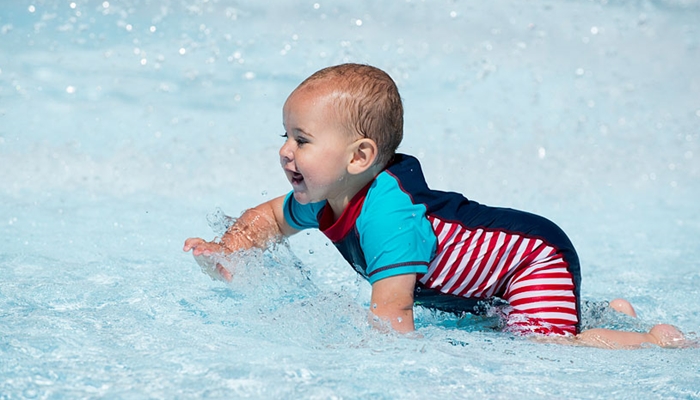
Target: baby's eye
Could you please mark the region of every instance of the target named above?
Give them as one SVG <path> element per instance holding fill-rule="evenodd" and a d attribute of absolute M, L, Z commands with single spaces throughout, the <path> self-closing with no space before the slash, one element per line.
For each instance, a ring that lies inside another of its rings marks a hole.
<path fill-rule="evenodd" d="M 305 144 L 309 143 L 309 140 L 304 137 L 300 135 L 294 135 L 293 138 L 299 148 Z M 288 139 L 290 135 L 286 132 L 280 136 L 283 138 Z"/>

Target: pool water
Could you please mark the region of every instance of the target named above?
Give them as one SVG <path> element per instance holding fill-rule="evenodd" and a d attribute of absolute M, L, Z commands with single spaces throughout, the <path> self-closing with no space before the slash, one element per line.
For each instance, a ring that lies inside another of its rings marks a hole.
<path fill-rule="evenodd" d="M 526 2 L 379 1 L 287 2 L 273 6 L 256 1 L 14 1 L 0 7 L 0 398 L 531 398 L 700 398 L 700 349 L 613 351 L 538 343 L 497 330 L 498 318 L 458 317 L 416 309 L 417 336 L 383 334 L 367 326 L 369 290 L 319 232 L 302 232 L 271 252 L 241 254 L 230 261 L 238 273 L 230 284 L 212 280 L 181 247 L 187 236 L 215 237 L 206 217 L 219 209 L 231 216 L 290 189 L 278 166 L 277 149 L 282 143 L 281 107 L 288 93 L 309 74 L 323 67 L 344 62 L 370 63 L 388 71 L 397 81 L 406 110 L 405 140 L 399 150 L 418 156 L 433 188 L 458 191 L 479 202 L 537 212 L 559 223 L 575 244 L 582 262 L 584 325 L 643 331 L 658 322 L 672 323 L 695 339 L 700 325 L 700 68 L 700 2 L 694 0 Z M 605 300 L 626 296 L 638 309 L 636 320 L 605 311 Z"/>

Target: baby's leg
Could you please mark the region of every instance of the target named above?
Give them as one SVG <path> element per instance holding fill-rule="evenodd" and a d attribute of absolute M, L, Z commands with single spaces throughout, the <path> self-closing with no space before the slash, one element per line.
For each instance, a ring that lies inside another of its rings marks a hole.
<path fill-rule="evenodd" d="M 576 341 L 580 344 L 597 347 L 614 349 L 639 347 L 644 344 L 650 344 L 662 347 L 677 347 L 685 343 L 685 337 L 679 330 L 671 325 L 663 324 L 658 324 L 647 333 L 630 332 L 599 328 L 587 330 L 576 336 Z M 625 299 L 618 298 L 609 302 L 611 308 L 617 311 L 636 318 L 637 314 L 632 305 Z"/>
<path fill-rule="evenodd" d="M 513 280 L 504 297 L 514 307 L 507 322 L 510 329 L 515 332 L 526 333 L 552 334 L 559 335 L 575 332 L 576 317 L 576 301 L 571 276 L 565 267 L 557 263 L 543 266 L 534 266 L 515 275 Z M 687 344 L 684 335 L 672 325 L 658 324 L 646 333 L 630 332 L 599 328 L 588 330 L 575 336 L 560 336 L 553 341 L 564 343 L 569 342 L 574 344 L 613 349 L 636 348 L 649 344 L 664 347 L 679 347 Z M 630 303 L 623 299 L 616 299 L 609 303 L 612 309 L 636 318 L 636 312 Z M 525 320 L 513 317 L 523 316 Z"/>
<path fill-rule="evenodd" d="M 664 324 L 658 324 L 651 329 L 648 333 L 644 333 L 621 331 L 617 331 L 609 329 L 598 328 L 585 331 L 576 336 L 575 343 L 595 347 L 613 349 L 636 348 L 640 347 L 645 344 L 650 344 L 662 347 L 678 347 L 684 345 L 686 341 L 684 335 L 676 328 L 670 325 Z"/>

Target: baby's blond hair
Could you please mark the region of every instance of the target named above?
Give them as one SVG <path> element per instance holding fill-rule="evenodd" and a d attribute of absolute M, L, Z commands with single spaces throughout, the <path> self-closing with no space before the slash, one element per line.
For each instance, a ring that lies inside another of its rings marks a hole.
<path fill-rule="evenodd" d="M 313 87 L 320 84 L 329 85 L 331 91 L 335 96 L 334 101 L 343 124 L 352 132 L 362 137 L 372 139 L 378 146 L 378 155 L 375 163 L 382 166 L 386 165 L 392 158 L 403 137 L 403 107 L 397 86 L 390 76 L 385 72 L 378 68 L 368 65 L 348 63 L 329 67 L 317 71 L 301 83 L 296 90 Z"/>

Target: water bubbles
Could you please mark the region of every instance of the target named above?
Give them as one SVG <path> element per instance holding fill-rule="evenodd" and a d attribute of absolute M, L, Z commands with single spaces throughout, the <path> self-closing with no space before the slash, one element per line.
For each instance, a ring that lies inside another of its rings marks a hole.
<path fill-rule="evenodd" d="M 102 5 L 104 9 L 108 9 L 110 6 L 110 5 L 108 1 L 104 1 L 102 4 Z"/>
<path fill-rule="evenodd" d="M 311 256 L 312 255 L 314 254 L 314 250 L 313 249 L 309 249 L 308 252 Z"/>
<path fill-rule="evenodd" d="M 290 381 L 308 384 L 312 382 L 315 374 L 307 369 L 303 368 L 298 371 L 286 371 L 286 379 Z"/>
<path fill-rule="evenodd" d="M 256 76 L 254 72 L 250 71 L 249 71 L 244 74 L 244 78 L 247 80 L 251 80 L 255 78 Z"/>
<path fill-rule="evenodd" d="M 583 76 L 585 74 L 585 70 L 582 68 L 580 67 L 575 70 L 575 74 L 578 76 Z"/>
<path fill-rule="evenodd" d="M 239 51 L 235 51 L 234 53 L 229 56 L 228 56 L 227 60 L 230 62 L 232 62 L 236 61 L 240 64 L 242 64 L 245 62 L 243 58 L 242 57 L 242 53 Z"/>
<path fill-rule="evenodd" d="M 280 55 L 286 55 L 291 49 L 291 45 L 289 44 L 285 44 L 283 48 L 280 52 Z"/>
<path fill-rule="evenodd" d="M 355 21 L 355 25 L 358 26 L 358 27 L 363 25 L 363 21 L 360 19 L 356 19 Z"/>
<path fill-rule="evenodd" d="M 592 26 L 590 30 L 591 34 L 596 35 L 599 33 L 599 28 L 596 26 Z"/>
<path fill-rule="evenodd" d="M 74 86 L 70 85 L 65 88 L 67 89 L 65 89 L 68 94 L 74 94 L 76 92 L 76 88 Z"/>
<path fill-rule="evenodd" d="M 456 18 L 458 14 L 457 13 L 456 11 L 451 11 L 450 13 L 450 17 L 452 18 Z"/>
<path fill-rule="evenodd" d="M 30 13 L 34 13 L 36 10 L 36 9 L 34 5 L 30 5 L 28 8 L 28 10 Z"/>
<path fill-rule="evenodd" d="M 185 55 L 187 51 L 184 47 L 183 47 L 178 50 L 178 51 L 180 55 Z"/>
<path fill-rule="evenodd" d="M 318 3 L 314 3 L 313 6 L 314 9 L 316 10 L 320 9 L 320 4 Z"/>
<path fill-rule="evenodd" d="M 154 26 L 150 26 L 149 30 L 151 33 L 155 33 L 157 28 Z"/>
<path fill-rule="evenodd" d="M 538 158 L 540 159 L 544 159 L 546 155 L 546 149 L 543 147 L 539 147 L 538 150 Z"/>
<path fill-rule="evenodd" d="M 232 20 L 237 20 L 238 18 L 238 10 L 232 7 L 227 7 L 225 11 L 225 13 L 226 17 Z"/>
<path fill-rule="evenodd" d="M 74 2 L 71 2 L 69 5 L 69 6 L 71 9 L 75 9 L 77 6 L 78 5 Z"/>

